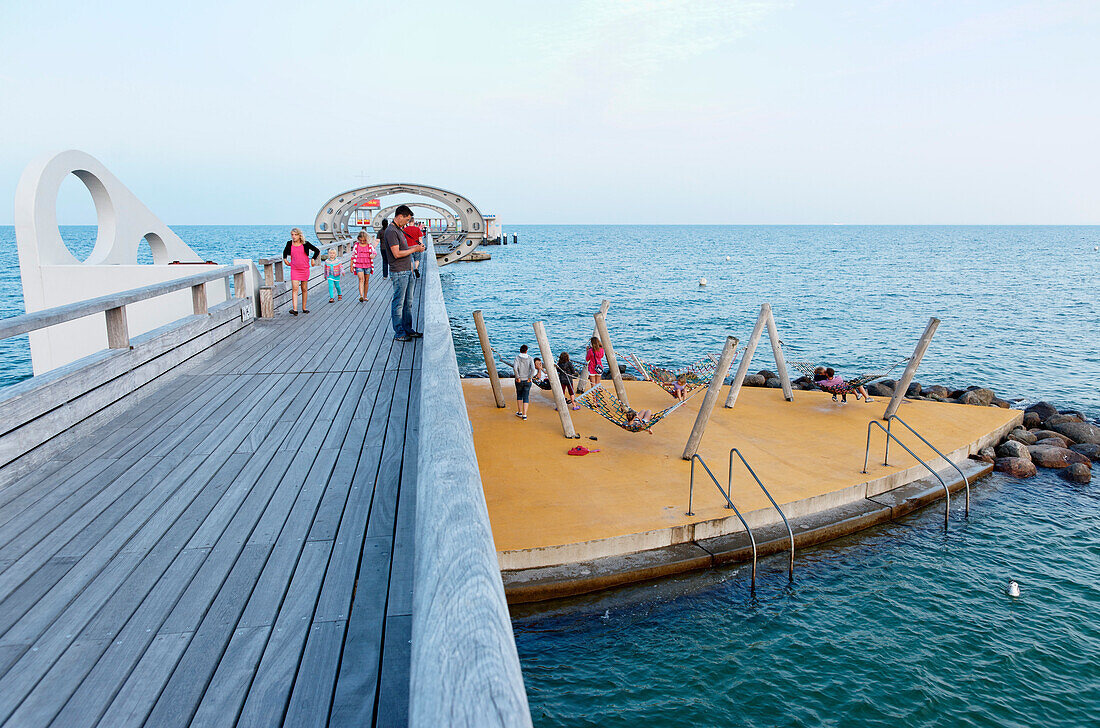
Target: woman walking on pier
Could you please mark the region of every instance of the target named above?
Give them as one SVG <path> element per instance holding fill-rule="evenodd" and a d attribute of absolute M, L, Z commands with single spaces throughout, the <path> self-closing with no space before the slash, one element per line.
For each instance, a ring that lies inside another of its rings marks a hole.
<path fill-rule="evenodd" d="M 374 250 L 365 231 L 359 231 L 355 246 L 353 267 L 359 283 L 359 302 L 366 301 L 369 289 L 369 277 L 373 271 L 374 259 Z"/>
<path fill-rule="evenodd" d="M 293 305 L 290 313 L 298 316 L 298 298 L 300 289 L 302 302 L 300 311 L 308 314 L 307 303 L 307 286 L 310 266 L 316 264 L 319 259 L 320 251 L 317 247 L 305 240 L 300 229 L 294 228 L 291 232 L 291 239 L 284 248 L 283 255 L 284 262 L 291 267 L 291 288 L 293 296 Z"/>

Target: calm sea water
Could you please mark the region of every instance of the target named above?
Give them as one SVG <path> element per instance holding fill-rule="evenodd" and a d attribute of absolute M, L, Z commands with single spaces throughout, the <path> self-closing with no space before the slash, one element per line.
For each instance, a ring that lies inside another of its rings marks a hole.
<path fill-rule="evenodd" d="M 518 645 L 537 726 L 810 725 L 1096 725 L 1100 707 L 1100 486 L 1073 486 L 1046 472 L 1027 482 L 992 475 L 977 487 L 970 521 L 955 520 L 945 536 L 938 507 L 798 555 L 796 583 L 788 587 L 781 563 L 764 562 L 756 599 L 747 594 L 747 578 L 736 569 L 707 572 L 515 612 Z M 727 333 L 746 341 L 762 301 L 771 302 L 788 358 L 828 363 L 848 375 L 877 369 L 908 355 L 931 315 L 943 319 L 917 379 L 924 383 L 989 385 L 1007 399 L 1044 399 L 1100 417 L 1100 295 L 1100 227 L 772 227 L 516 226 L 520 244 L 489 248 L 493 261 L 448 266 L 442 274 L 461 367 L 468 374 L 482 369 L 471 311 L 484 309 L 494 346 L 508 359 L 522 342 L 534 346 L 531 321 L 545 321 L 555 348 L 580 355 L 601 298 L 612 300 L 609 322 L 617 349 L 642 353 L 659 362 L 687 363 L 719 350 Z M 286 241 L 289 226 L 233 227 L 174 227 L 202 255 L 219 262 L 270 255 Z M 22 311 L 13 229 L 0 227 L 0 316 Z M 1 385 L 29 375 L 25 338 L 0 342 Z M 63 228 L 73 250 L 85 255 L 94 240 L 94 228 Z M 770 349 L 762 342 L 753 370 L 774 367 Z M 1019 580 L 1024 594 L 1014 601 L 1002 593 L 1008 578 Z"/>

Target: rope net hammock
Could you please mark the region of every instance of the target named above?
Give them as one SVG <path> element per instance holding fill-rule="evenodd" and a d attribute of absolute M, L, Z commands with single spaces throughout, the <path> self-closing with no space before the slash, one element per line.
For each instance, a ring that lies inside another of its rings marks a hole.
<path fill-rule="evenodd" d="M 717 367 L 717 361 L 712 355 L 684 369 L 675 371 L 665 368 L 651 365 L 639 356 L 632 354 L 628 357 L 647 380 L 660 387 L 672 396 L 676 396 L 675 388 L 679 376 L 685 376 L 685 394 L 689 395 L 708 385 Z"/>
<path fill-rule="evenodd" d="M 606 390 L 600 385 L 596 385 L 575 397 L 575 402 L 598 414 L 619 427 L 630 432 L 638 432 L 649 429 L 661 420 L 686 403 L 690 397 L 669 407 L 654 413 L 647 420 L 642 421 L 637 416 L 632 421 L 628 421 L 628 410 L 617 397 Z M 697 389 L 695 394 L 703 390 Z"/>
<path fill-rule="evenodd" d="M 794 367 L 811 383 L 817 388 L 834 395 L 843 395 L 854 393 L 858 388 L 875 381 L 886 377 L 896 369 L 899 365 L 908 361 L 908 357 L 895 363 L 886 371 L 864 374 L 838 385 L 824 385 L 819 381 L 814 381 L 814 371 L 818 366 L 810 362 L 790 362 Z"/>

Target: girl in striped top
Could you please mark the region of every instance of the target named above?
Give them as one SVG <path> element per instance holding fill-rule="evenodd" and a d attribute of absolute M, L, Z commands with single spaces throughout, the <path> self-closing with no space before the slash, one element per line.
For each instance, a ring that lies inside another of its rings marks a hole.
<path fill-rule="evenodd" d="M 366 300 L 369 289 L 369 277 L 373 271 L 374 249 L 370 242 L 368 235 L 365 231 L 360 231 L 358 235 L 354 250 L 353 269 L 358 278 L 359 286 L 359 301 L 362 302 Z"/>

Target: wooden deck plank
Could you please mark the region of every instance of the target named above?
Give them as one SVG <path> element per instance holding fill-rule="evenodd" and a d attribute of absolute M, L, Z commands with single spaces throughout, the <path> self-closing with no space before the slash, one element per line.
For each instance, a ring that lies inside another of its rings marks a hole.
<path fill-rule="evenodd" d="M 27 609 L 0 636 L 0 662 L 17 666 L 0 674 L 0 691 L 13 694 L 0 711 L 26 721 L 78 725 L 231 723 L 239 708 L 241 724 L 271 724 L 274 709 L 289 724 L 326 722 L 335 695 L 348 716 L 375 707 L 382 670 L 396 667 L 386 686 L 407 684 L 407 667 L 402 671 L 401 619 L 405 610 L 406 530 L 415 512 L 405 467 L 416 465 L 401 452 L 415 443 L 418 342 L 394 343 L 388 319 L 389 286 L 378 280 L 365 304 L 353 296 L 329 306 L 321 295 L 308 317 L 282 317 L 216 345 L 210 355 L 182 364 L 181 375 L 114 419 L 108 438 L 81 437 L 69 454 L 94 453 L 97 457 L 48 462 L 39 480 L 22 479 L 0 490 L 0 528 L 12 521 L 11 532 L 47 527 L 28 550 L 0 540 L 0 583 L 22 589 L 11 604 L 33 601 L 42 618 L 24 619 Z M 373 656 L 369 700 L 354 693 L 353 661 L 340 662 L 340 654 Z M 71 486 L 52 497 L 39 486 L 58 473 Z M 381 706 L 399 720 L 408 691 Z"/>

